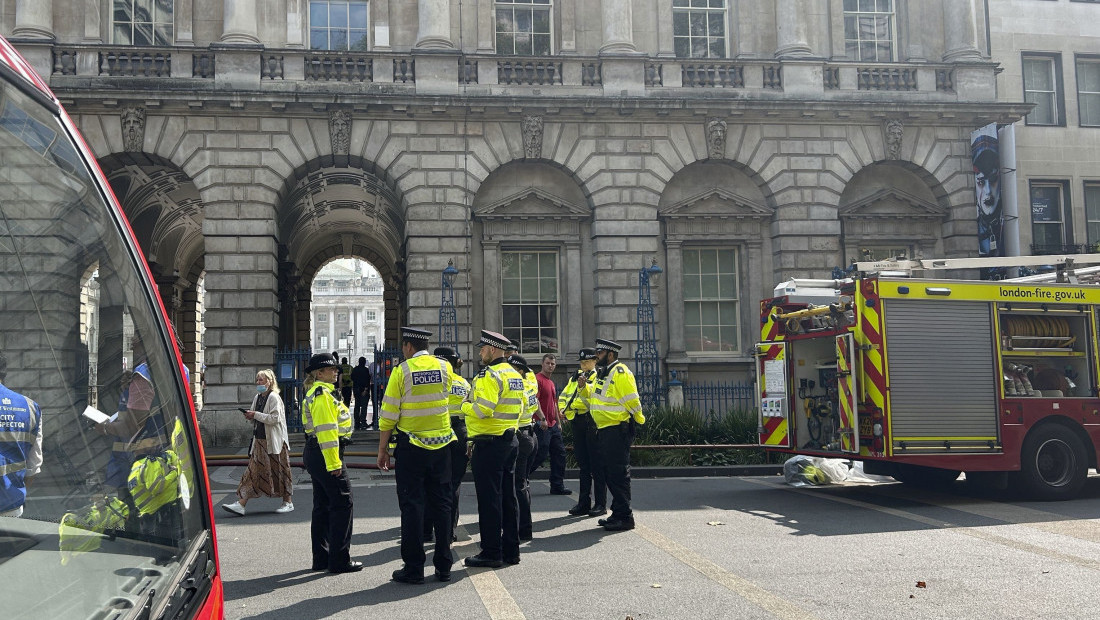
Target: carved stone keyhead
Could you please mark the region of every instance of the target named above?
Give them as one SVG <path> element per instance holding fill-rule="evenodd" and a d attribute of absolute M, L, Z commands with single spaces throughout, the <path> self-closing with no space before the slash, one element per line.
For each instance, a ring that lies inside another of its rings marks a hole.
<path fill-rule="evenodd" d="M 141 107 L 127 107 L 122 109 L 121 114 L 121 127 L 124 151 L 129 152 L 142 152 L 143 146 L 146 122 L 146 110 Z"/>
<path fill-rule="evenodd" d="M 884 122 L 884 138 L 886 149 L 886 155 L 888 159 L 899 159 L 903 140 L 904 128 L 900 120 L 894 119 L 889 119 Z"/>
<path fill-rule="evenodd" d="M 534 115 L 527 115 L 523 117 L 522 126 L 522 133 L 525 157 L 531 159 L 539 158 L 542 156 L 543 124 L 543 117 Z"/>
<path fill-rule="evenodd" d="M 710 117 L 706 119 L 705 130 L 705 134 L 708 150 L 708 157 L 712 159 L 721 159 L 725 157 L 726 142 L 727 122 L 723 119 L 719 117 Z"/>
<path fill-rule="evenodd" d="M 334 110 L 330 112 L 329 123 L 332 153 L 335 155 L 348 155 L 350 148 L 350 139 L 351 117 L 350 113 L 345 110 Z"/>

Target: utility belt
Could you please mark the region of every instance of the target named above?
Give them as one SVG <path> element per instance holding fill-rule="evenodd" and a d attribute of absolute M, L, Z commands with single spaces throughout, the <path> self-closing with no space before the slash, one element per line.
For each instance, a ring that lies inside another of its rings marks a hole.
<path fill-rule="evenodd" d="M 526 435 L 530 435 L 534 433 L 535 429 L 535 424 L 532 424 L 521 426 L 517 429 L 520 433 Z"/>
<path fill-rule="evenodd" d="M 604 427 L 600 428 L 597 428 L 597 432 L 602 432 L 614 430 L 618 430 L 629 431 L 630 422 L 629 420 L 617 424 Z"/>
<path fill-rule="evenodd" d="M 501 435 L 478 435 L 468 438 L 476 443 L 488 443 L 496 441 L 500 441 L 511 442 L 515 435 L 515 429 L 508 429 Z"/>

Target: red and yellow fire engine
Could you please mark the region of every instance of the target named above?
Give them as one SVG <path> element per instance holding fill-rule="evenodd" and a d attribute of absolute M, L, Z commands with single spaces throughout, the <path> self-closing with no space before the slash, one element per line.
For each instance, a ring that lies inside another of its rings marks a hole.
<path fill-rule="evenodd" d="M 761 342 L 756 347 L 760 443 L 771 451 L 863 460 L 866 472 L 892 476 L 904 482 L 931 484 L 955 480 L 963 470 L 971 482 L 1018 485 L 1040 499 L 1064 499 L 1079 491 L 1090 468 L 1096 468 L 1100 431 L 1100 349 L 1097 344 L 1100 309 L 1100 286 L 1074 282 L 1073 265 L 1100 261 L 1100 255 L 857 263 L 854 278 L 831 280 L 792 280 L 776 287 L 776 296 L 761 302 Z M 1010 265 L 1056 264 L 1067 282 L 942 280 L 899 277 L 918 269 L 968 269 Z"/>

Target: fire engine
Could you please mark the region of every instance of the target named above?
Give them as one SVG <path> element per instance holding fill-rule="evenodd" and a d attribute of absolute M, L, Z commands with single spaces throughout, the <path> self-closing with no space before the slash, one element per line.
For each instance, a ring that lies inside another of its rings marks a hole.
<path fill-rule="evenodd" d="M 965 470 L 968 481 L 1003 486 L 1010 483 L 1041 499 L 1070 499 L 1081 489 L 1090 468 L 1096 468 L 1100 431 L 1100 353 L 1098 346 L 1100 286 L 1076 281 L 1076 264 L 1100 263 L 1100 254 L 982 259 L 902 260 L 855 263 L 853 277 L 828 280 L 793 279 L 776 287 L 775 296 L 760 303 L 761 341 L 756 347 L 760 445 L 773 452 L 862 460 L 866 472 L 891 476 L 903 482 L 928 485 L 953 481 Z M 946 269 L 972 273 L 978 267 L 1055 265 L 1056 275 L 997 281 L 919 278 L 913 272 Z"/>

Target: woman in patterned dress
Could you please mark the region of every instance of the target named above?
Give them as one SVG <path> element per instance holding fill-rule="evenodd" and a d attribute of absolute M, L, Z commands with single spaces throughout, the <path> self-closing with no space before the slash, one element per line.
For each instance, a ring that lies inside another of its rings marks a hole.
<path fill-rule="evenodd" d="M 237 490 L 238 501 L 231 504 L 223 504 L 222 509 L 244 517 L 248 500 L 258 497 L 282 498 L 284 504 L 274 512 L 281 514 L 291 512 L 294 508 L 292 501 L 293 481 L 290 466 L 288 436 L 284 406 L 273 370 L 263 369 L 256 376 L 256 394 L 250 408 L 244 412 L 245 418 L 253 422 L 254 428 L 249 464 Z"/>

